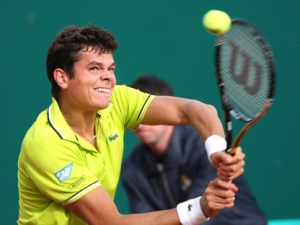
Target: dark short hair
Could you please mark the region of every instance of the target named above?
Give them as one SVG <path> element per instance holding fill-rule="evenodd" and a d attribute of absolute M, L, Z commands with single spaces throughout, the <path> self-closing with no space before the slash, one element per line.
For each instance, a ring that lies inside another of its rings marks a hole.
<path fill-rule="evenodd" d="M 100 53 L 112 53 L 116 50 L 118 45 L 113 35 L 107 31 L 94 25 L 88 25 L 83 27 L 73 26 L 73 25 L 65 28 L 58 34 L 49 47 L 47 55 L 46 63 L 47 75 L 52 85 L 51 90 L 52 95 L 57 99 L 59 98 L 60 88 L 54 79 L 53 72 L 54 74 L 55 69 L 60 68 L 66 72 L 68 76 L 72 79 L 74 75 L 74 63 L 79 60 L 79 52 L 91 50 L 92 51 L 97 51 Z"/>
<path fill-rule="evenodd" d="M 143 92 L 145 92 L 153 95 L 157 95 L 174 96 L 174 93 L 172 89 L 167 83 L 167 82 L 157 76 L 153 74 L 154 75 L 142 75 L 134 81 L 131 85 L 132 88 L 138 89 Z"/>

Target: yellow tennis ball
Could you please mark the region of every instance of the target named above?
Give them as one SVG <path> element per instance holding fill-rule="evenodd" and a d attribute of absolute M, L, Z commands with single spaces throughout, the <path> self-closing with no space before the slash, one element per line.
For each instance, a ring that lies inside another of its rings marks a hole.
<path fill-rule="evenodd" d="M 204 15 L 203 20 L 203 24 L 206 29 L 211 33 L 217 35 L 221 35 L 227 32 L 230 28 L 231 24 L 231 20 L 230 16 L 226 13 L 222 11 L 218 10 L 210 10 Z"/>

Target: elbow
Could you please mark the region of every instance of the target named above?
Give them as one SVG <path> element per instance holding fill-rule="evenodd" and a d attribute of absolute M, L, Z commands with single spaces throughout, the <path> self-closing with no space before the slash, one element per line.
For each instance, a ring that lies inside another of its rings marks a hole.
<path fill-rule="evenodd" d="M 217 109 L 213 106 L 214 105 L 206 104 L 206 106 L 211 113 L 211 114 L 215 114 L 214 115 L 218 116 L 218 114 Z"/>
<path fill-rule="evenodd" d="M 214 118 L 218 117 L 218 113 L 216 108 L 213 105 L 204 103 L 196 100 L 195 100 L 191 102 L 193 104 L 189 104 L 189 106 L 187 109 L 186 114 L 186 118 L 188 118 L 189 123 L 193 125 L 195 122 L 199 120 L 203 122 L 209 120 L 208 118 Z"/>

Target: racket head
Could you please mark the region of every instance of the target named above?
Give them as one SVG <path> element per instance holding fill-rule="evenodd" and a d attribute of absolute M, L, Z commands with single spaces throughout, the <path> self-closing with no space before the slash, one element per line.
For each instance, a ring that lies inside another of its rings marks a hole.
<path fill-rule="evenodd" d="M 245 132 L 258 120 L 263 116 L 271 105 L 274 98 L 275 88 L 275 71 L 273 54 L 267 42 L 257 29 L 248 21 L 241 19 L 233 19 L 230 30 L 223 35 L 218 36 L 216 44 L 216 55 L 215 59 L 217 79 L 223 108 L 223 114 L 226 125 L 226 130 L 227 152 L 234 154 L 234 148 L 238 146 Z M 238 136 L 232 145 L 232 127 L 231 116 L 238 120 L 247 123 Z"/>
<path fill-rule="evenodd" d="M 231 114 L 234 118 L 247 123 L 251 121 L 258 116 L 263 109 L 266 102 L 274 99 L 275 81 L 275 72 L 273 54 L 267 42 L 257 29 L 257 28 L 247 21 L 242 19 L 233 19 L 230 30 L 223 35 L 218 36 L 216 46 L 216 73 L 223 106 L 225 110 Z"/>

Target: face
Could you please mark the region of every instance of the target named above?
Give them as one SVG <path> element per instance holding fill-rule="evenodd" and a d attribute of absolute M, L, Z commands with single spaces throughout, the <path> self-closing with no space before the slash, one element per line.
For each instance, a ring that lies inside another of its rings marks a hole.
<path fill-rule="evenodd" d="M 104 53 L 100 54 L 94 51 L 82 51 L 80 54 L 80 60 L 74 64 L 74 76 L 72 79 L 68 79 L 66 91 L 64 89 L 64 93 L 67 97 L 68 101 L 70 101 L 72 105 L 81 109 L 92 110 L 96 111 L 108 107 L 109 103 L 110 96 L 112 95 L 114 87 L 116 83 L 116 78 L 114 73 L 115 67 L 113 56 L 111 53 Z"/>
<path fill-rule="evenodd" d="M 172 135 L 173 128 L 172 126 L 160 125 L 154 125 L 156 126 L 150 125 L 146 125 L 140 124 L 139 126 L 134 132 L 141 142 L 149 146 L 151 150 L 158 154 L 164 154 L 164 153 L 167 149 L 171 135 Z"/>

